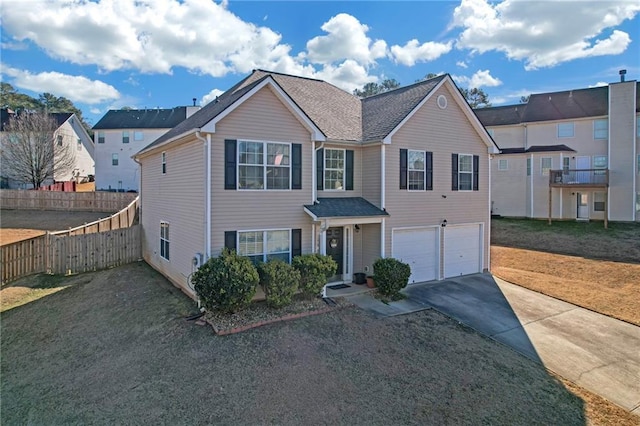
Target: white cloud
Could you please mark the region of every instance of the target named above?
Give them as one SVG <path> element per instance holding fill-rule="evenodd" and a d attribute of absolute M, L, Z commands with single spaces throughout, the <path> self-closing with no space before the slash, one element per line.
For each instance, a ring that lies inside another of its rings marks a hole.
<path fill-rule="evenodd" d="M 608 83 L 600 81 L 592 85 L 588 85 L 588 88 L 593 88 L 597 87 L 608 86 Z"/>
<path fill-rule="evenodd" d="M 223 93 L 225 93 L 221 90 L 218 89 L 214 89 L 210 91 L 210 92 L 203 96 L 200 102 L 200 106 L 203 106 L 214 100 Z"/>
<path fill-rule="evenodd" d="M 525 61 L 525 69 L 529 70 L 544 67 L 551 67 L 563 62 L 589 57 L 618 54 L 624 52 L 631 42 L 629 35 L 621 30 L 613 30 L 610 34 L 605 31 L 618 25 L 627 19 L 632 19 L 640 10 L 640 3 L 628 1 L 526 1 L 508 0 L 498 3 L 490 3 L 486 0 L 462 0 L 460 6 L 455 8 L 451 26 L 464 28 L 456 44 L 456 48 L 467 49 L 481 53 L 493 50 L 504 52 L 508 58 Z"/>
<path fill-rule="evenodd" d="M 90 111 L 91 114 L 101 114 L 102 112 L 99 108 L 91 107 L 89 111 Z"/>
<path fill-rule="evenodd" d="M 391 46 L 391 56 L 395 62 L 408 66 L 412 66 L 419 62 L 425 62 L 432 61 L 449 52 L 452 48 L 453 42 L 444 43 L 432 42 L 426 42 L 420 45 L 417 39 L 412 39 L 403 46 L 395 45 Z"/>
<path fill-rule="evenodd" d="M 91 80 L 83 76 L 75 76 L 64 74 L 57 72 L 45 72 L 34 74 L 28 71 L 5 66 L 1 72 L 12 78 L 12 84 L 17 87 L 39 93 L 48 92 L 58 96 L 62 96 L 67 98 L 73 102 L 78 102 L 88 104 L 96 104 L 117 99 L 122 95 L 112 86 L 97 80 Z"/>
<path fill-rule="evenodd" d="M 347 60 L 337 66 L 329 65 L 325 65 L 322 70 L 316 73 L 315 77 L 329 82 L 351 93 L 355 88 L 360 88 L 369 82 L 375 82 L 379 79 L 375 76 L 369 75 L 367 68 L 352 60 Z"/>
<path fill-rule="evenodd" d="M 373 42 L 366 34 L 369 29 L 367 25 L 362 24 L 354 17 L 343 12 L 333 17 L 323 24 L 321 28 L 328 35 L 318 36 L 313 38 L 307 42 L 308 59 L 313 62 L 327 64 L 348 59 L 355 61 L 363 65 L 373 64 L 375 60 L 387 56 L 387 43 L 383 40 L 377 40 Z"/>
<path fill-rule="evenodd" d="M 465 69 L 469 67 L 468 66 L 464 61 L 460 61 L 456 62 L 456 65 L 460 67 Z"/>
<path fill-rule="evenodd" d="M 494 87 L 502 85 L 502 81 L 496 77 L 492 77 L 489 70 L 479 70 L 470 77 L 466 76 L 460 76 L 456 75 L 452 77 L 456 83 L 460 86 L 465 86 L 469 88 Z"/>

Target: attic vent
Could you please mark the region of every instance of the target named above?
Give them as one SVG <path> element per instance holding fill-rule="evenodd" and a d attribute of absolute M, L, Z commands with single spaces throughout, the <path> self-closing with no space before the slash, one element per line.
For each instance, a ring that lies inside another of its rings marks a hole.
<path fill-rule="evenodd" d="M 440 109 L 446 109 L 447 105 L 447 98 L 443 95 L 439 95 L 437 98 L 437 104 Z"/>

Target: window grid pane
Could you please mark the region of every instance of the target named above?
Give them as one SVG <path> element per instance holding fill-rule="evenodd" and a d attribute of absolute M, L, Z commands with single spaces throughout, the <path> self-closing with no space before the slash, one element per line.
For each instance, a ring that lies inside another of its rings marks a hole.
<path fill-rule="evenodd" d="M 557 134 L 558 138 L 564 138 L 573 137 L 574 135 L 574 123 L 572 122 L 570 123 L 559 123 L 557 127 Z"/>
<path fill-rule="evenodd" d="M 239 178 L 239 189 L 265 190 L 285 190 L 290 189 L 290 148 L 289 144 L 275 143 L 251 142 L 241 141 L 239 144 L 238 172 Z"/>
<path fill-rule="evenodd" d="M 546 158 L 541 158 L 541 171 L 542 175 L 548 175 L 550 170 L 552 166 L 552 160 L 551 158 L 545 157 Z"/>
<path fill-rule="evenodd" d="M 244 232 L 239 234 L 239 254 L 243 256 L 247 256 L 260 255 L 261 258 L 263 254 L 263 232 L 259 231 L 253 231 L 251 232 Z"/>
<path fill-rule="evenodd" d="M 264 171 L 263 166 L 245 166 L 241 165 L 239 168 L 239 187 L 243 189 L 264 189 Z"/>
<path fill-rule="evenodd" d="M 161 222 L 160 227 L 160 254 L 163 259 L 169 260 L 170 258 L 169 245 L 170 247 L 169 236 L 169 224 L 165 222 Z"/>
<path fill-rule="evenodd" d="M 594 139 L 607 139 L 608 137 L 608 120 L 604 119 L 600 120 L 595 120 L 594 123 Z"/>
<path fill-rule="evenodd" d="M 425 152 L 421 151 L 416 151 L 408 150 L 408 190 L 425 190 Z"/>
<path fill-rule="evenodd" d="M 343 182 L 345 162 L 344 160 L 345 150 L 325 149 L 325 176 L 324 188 L 326 189 L 343 190 Z"/>
<path fill-rule="evenodd" d="M 240 142 L 239 147 L 239 164 L 262 165 L 263 163 L 263 144 L 258 142 Z"/>
<path fill-rule="evenodd" d="M 473 164 L 473 156 L 471 155 L 459 154 L 458 161 L 459 165 L 458 174 L 458 190 L 464 191 L 466 190 L 471 191 L 473 188 L 472 182 Z"/>

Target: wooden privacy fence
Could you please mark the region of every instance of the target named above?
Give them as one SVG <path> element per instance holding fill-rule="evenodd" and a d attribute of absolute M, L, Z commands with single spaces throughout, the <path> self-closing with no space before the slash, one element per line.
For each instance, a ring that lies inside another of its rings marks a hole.
<path fill-rule="evenodd" d="M 130 227 L 109 231 L 78 235 L 58 235 L 50 233 L 40 236 L 0 247 L 2 262 L 2 284 L 6 283 L 22 277 L 38 273 L 62 274 L 67 275 L 109 268 L 137 261 L 141 258 L 141 225 L 135 225 Z"/>
<path fill-rule="evenodd" d="M 138 219 L 137 215 L 139 206 L 139 197 L 136 197 L 130 204 L 120 211 L 106 218 L 95 221 L 90 223 L 66 230 L 53 232 L 52 234 L 58 236 L 66 236 L 81 235 L 120 229 L 132 226 Z"/>
<path fill-rule="evenodd" d="M 8 190 L 4 189 L 0 191 L 0 206 L 4 209 L 27 210 L 55 210 L 76 211 L 109 212 L 119 211 L 129 204 L 139 195 L 135 193 L 101 192 L 103 191 L 91 192 L 72 192 L 50 191 L 18 190 Z"/>

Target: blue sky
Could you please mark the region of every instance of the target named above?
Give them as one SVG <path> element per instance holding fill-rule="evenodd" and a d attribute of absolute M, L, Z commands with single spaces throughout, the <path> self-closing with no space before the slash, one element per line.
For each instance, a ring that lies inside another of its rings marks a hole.
<path fill-rule="evenodd" d="M 430 73 L 450 73 L 460 87 L 482 87 L 494 105 L 517 103 L 522 95 L 588 87 L 618 81 L 618 69 L 627 69 L 627 79 L 638 79 L 640 72 L 640 3 L 636 1 L 536 1 L 510 0 L 490 2 L 484 0 L 391 2 L 387 1 L 330 2 L 326 1 L 240 1 L 216 2 L 209 0 L 99 0 L 3 0 L 1 8 L 1 79 L 33 97 L 45 91 L 72 99 L 91 124 L 97 122 L 107 110 L 127 106 L 135 108 L 166 108 L 208 102 L 255 69 L 259 68 L 323 79 L 349 91 L 368 83 L 393 77 L 405 86 Z"/>

